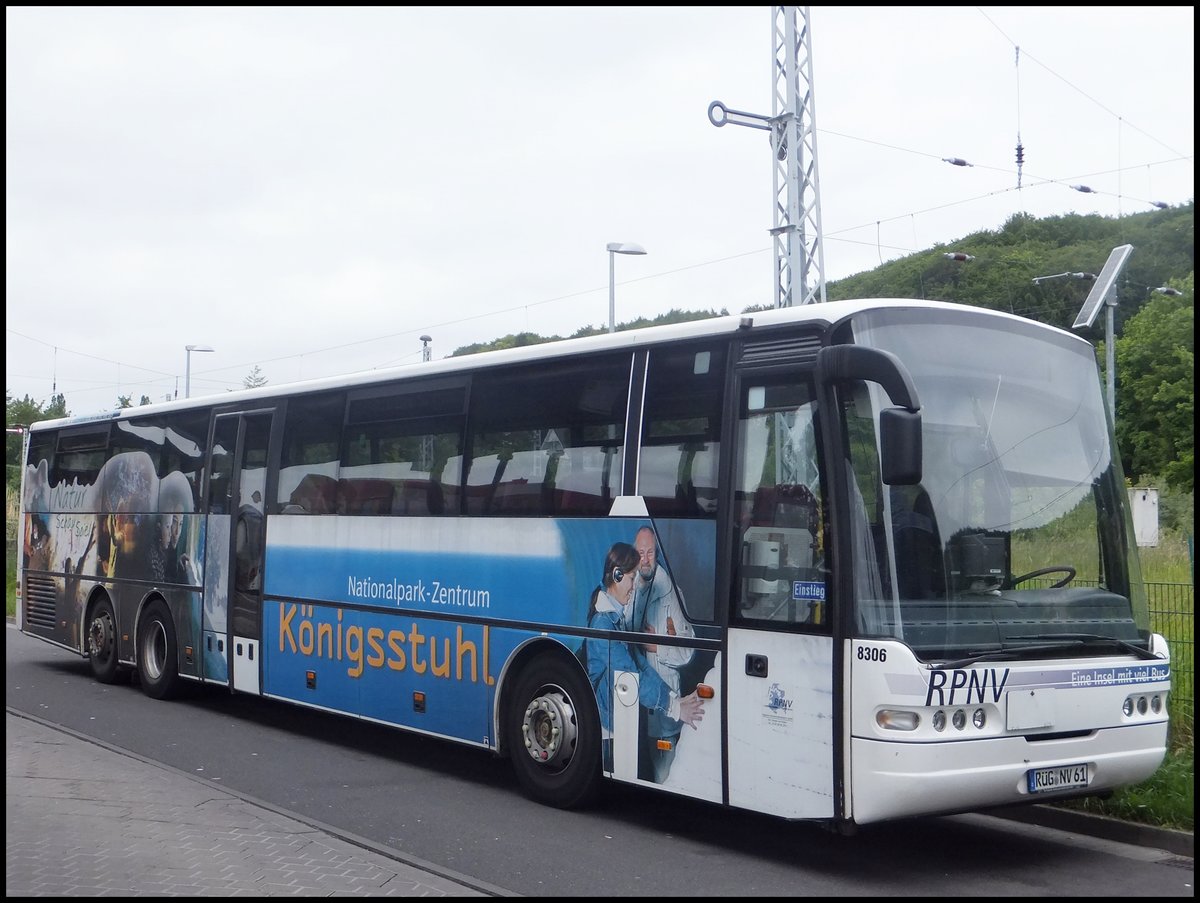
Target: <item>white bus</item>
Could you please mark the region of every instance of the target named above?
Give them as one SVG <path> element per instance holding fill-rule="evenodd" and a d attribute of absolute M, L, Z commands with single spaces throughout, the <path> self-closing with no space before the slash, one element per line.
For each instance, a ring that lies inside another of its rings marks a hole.
<path fill-rule="evenodd" d="M 96 679 L 112 683 L 133 669 L 148 696 L 170 698 L 189 683 L 218 686 L 474 745 L 510 759 L 523 790 L 550 806 L 580 806 L 606 778 L 790 819 L 825 821 L 836 827 L 1100 793 L 1149 777 L 1165 756 L 1170 665 L 1165 639 L 1152 632 L 1120 466 L 1092 346 L 1067 332 L 1003 313 L 929 301 L 839 301 L 639 330 L 35 424 L 26 439 L 19 622 L 23 632 L 87 656 Z"/>

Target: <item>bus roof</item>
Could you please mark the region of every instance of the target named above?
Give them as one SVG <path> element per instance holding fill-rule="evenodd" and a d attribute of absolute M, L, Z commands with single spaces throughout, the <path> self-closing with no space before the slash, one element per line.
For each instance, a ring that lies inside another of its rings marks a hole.
<path fill-rule="evenodd" d="M 1066 331 L 1000 311 L 939 301 L 893 298 L 877 298 L 833 301 L 715 317 L 681 323 L 659 325 L 585 337 L 544 342 L 538 344 L 363 371 L 185 399 L 169 401 L 36 422 L 30 425 L 31 431 L 143 417 L 151 415 L 230 405 L 238 406 L 257 399 L 270 399 L 310 393 L 360 387 L 402 379 L 468 372 L 487 367 L 531 362 L 585 353 L 695 339 L 788 324 L 812 324 L 827 327 L 853 314 L 876 308 L 897 307 L 967 311 L 1043 326 L 1062 335 Z"/>

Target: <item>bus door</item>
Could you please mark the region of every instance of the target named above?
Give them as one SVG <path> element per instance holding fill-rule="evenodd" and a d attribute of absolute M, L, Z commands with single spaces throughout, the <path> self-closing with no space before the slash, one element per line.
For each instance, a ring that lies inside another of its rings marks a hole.
<path fill-rule="evenodd" d="M 834 692 L 833 645 L 826 595 L 828 585 L 822 512 L 822 461 L 816 396 L 811 369 L 797 366 L 782 370 L 742 370 L 737 380 L 738 403 L 732 485 L 732 593 L 727 649 L 728 803 L 788 818 L 826 818 L 834 815 Z"/>
<path fill-rule="evenodd" d="M 268 410 L 217 415 L 210 450 L 205 584 L 204 629 L 205 679 L 229 683 L 232 689 L 255 693 L 260 692 L 262 580 L 265 534 L 265 499 L 268 449 L 273 413 Z"/>

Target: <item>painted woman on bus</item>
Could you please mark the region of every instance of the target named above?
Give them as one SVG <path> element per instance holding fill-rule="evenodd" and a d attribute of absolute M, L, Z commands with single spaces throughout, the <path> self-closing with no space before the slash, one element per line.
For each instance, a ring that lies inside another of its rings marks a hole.
<path fill-rule="evenodd" d="M 703 716 L 703 701 L 694 693 L 682 698 L 668 686 L 642 655 L 635 656 L 626 642 L 589 640 L 587 644 L 587 665 L 589 677 L 596 693 L 602 729 L 605 770 L 612 771 L 612 720 L 613 674 L 617 671 L 637 672 L 639 679 L 639 701 L 642 707 L 694 728 Z M 629 631 L 635 629 L 630 621 L 639 557 L 637 550 L 629 543 L 617 542 L 606 554 L 601 584 L 592 592 L 588 622 L 590 628 L 611 631 Z"/>

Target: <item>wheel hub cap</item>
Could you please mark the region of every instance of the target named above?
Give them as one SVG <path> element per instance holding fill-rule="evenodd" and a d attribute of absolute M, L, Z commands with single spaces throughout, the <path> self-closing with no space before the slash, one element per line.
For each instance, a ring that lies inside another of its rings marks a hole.
<path fill-rule="evenodd" d="M 106 612 L 93 619 L 90 626 L 89 635 L 89 652 L 95 656 L 102 657 L 107 654 L 113 644 L 113 622 Z"/>
<path fill-rule="evenodd" d="M 568 763 L 575 750 L 578 735 L 575 714 L 571 702 L 561 690 L 555 689 L 543 692 L 532 700 L 525 711 L 522 727 L 526 749 L 531 758 L 543 765 L 561 767 Z"/>

